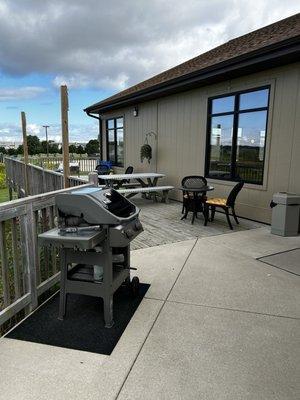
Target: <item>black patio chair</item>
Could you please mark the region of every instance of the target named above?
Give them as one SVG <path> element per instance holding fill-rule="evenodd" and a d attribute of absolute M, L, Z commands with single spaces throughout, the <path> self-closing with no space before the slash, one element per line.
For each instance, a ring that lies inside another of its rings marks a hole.
<path fill-rule="evenodd" d="M 182 179 L 181 186 L 186 190 L 183 190 L 183 197 L 182 214 L 184 214 L 181 219 L 185 219 L 189 212 L 193 212 L 193 215 L 191 223 L 193 224 L 198 212 L 204 213 L 203 201 L 205 200 L 206 196 L 206 192 L 200 193 L 200 194 L 192 192 L 188 189 L 199 189 L 203 187 L 203 186 L 207 186 L 207 180 L 202 176 L 198 176 L 195 175 L 191 176 L 187 176 Z"/>
<path fill-rule="evenodd" d="M 211 210 L 211 214 L 210 221 L 214 221 L 215 212 L 217 207 L 222 208 L 225 212 L 228 224 L 231 230 L 233 230 L 233 228 L 232 224 L 230 220 L 229 212 L 231 209 L 231 211 L 236 223 L 239 224 L 239 222 L 237 217 L 235 213 L 235 201 L 239 193 L 243 187 L 245 182 L 241 181 L 240 180 L 233 188 L 226 199 L 224 198 L 211 198 L 206 200 L 205 204 L 205 208 L 208 208 L 207 212 L 209 212 L 209 208 Z"/>
<path fill-rule="evenodd" d="M 125 171 L 125 174 L 132 174 L 134 169 L 132 166 L 128 166 Z M 130 180 L 124 179 L 121 184 L 122 185 L 126 183 L 130 183 Z"/>
<path fill-rule="evenodd" d="M 108 165 L 102 164 L 100 164 L 96 166 L 95 171 L 97 171 L 98 175 L 108 175 L 110 173 L 110 169 Z M 98 178 L 98 181 L 99 185 L 104 185 L 105 183 L 106 182 L 102 179 Z"/>

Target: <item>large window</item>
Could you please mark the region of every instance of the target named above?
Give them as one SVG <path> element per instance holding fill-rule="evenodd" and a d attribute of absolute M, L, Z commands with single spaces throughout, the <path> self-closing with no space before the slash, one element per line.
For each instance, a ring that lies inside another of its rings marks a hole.
<path fill-rule="evenodd" d="M 124 166 L 124 120 L 122 116 L 117 118 L 113 118 L 106 121 L 106 130 L 107 152 L 107 160 L 111 161 L 115 166 Z"/>
<path fill-rule="evenodd" d="M 252 90 L 209 99 L 208 110 L 208 131 L 206 161 L 206 176 L 215 179 L 230 180 L 234 181 L 243 180 L 248 183 L 259 184 L 263 183 L 267 120 L 268 115 L 269 93 L 269 87 L 265 87 Z"/>

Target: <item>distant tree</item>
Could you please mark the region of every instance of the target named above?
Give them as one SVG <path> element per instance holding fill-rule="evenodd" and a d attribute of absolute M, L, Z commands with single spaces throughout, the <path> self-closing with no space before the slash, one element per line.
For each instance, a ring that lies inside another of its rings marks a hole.
<path fill-rule="evenodd" d="M 99 153 L 99 141 L 96 139 L 92 139 L 86 144 L 85 149 L 86 153 L 89 155 Z"/>
<path fill-rule="evenodd" d="M 70 144 L 69 147 L 69 153 L 77 153 L 77 146 L 74 144 Z"/>
<path fill-rule="evenodd" d="M 7 154 L 7 151 L 5 147 L 1 146 L 0 147 L 0 153 L 5 154 Z"/>
<path fill-rule="evenodd" d="M 28 135 L 27 137 L 28 153 L 31 155 L 39 154 L 41 151 L 41 146 L 40 139 L 36 136 L 32 135 Z"/>
<path fill-rule="evenodd" d="M 54 154 L 59 153 L 59 148 L 57 143 L 53 141 L 50 141 L 49 144 L 49 152 L 50 154 Z"/>
<path fill-rule="evenodd" d="M 85 152 L 85 151 L 82 145 L 79 145 L 77 148 L 77 154 L 84 154 Z"/>
<path fill-rule="evenodd" d="M 23 147 L 23 145 L 19 145 L 16 151 L 18 155 L 19 154 L 23 155 L 23 150 L 24 152 Z"/>
<path fill-rule="evenodd" d="M 55 154 L 59 152 L 58 145 L 57 143 L 51 140 L 49 142 L 48 140 L 48 145 L 49 153 L 51 154 Z M 40 150 L 41 153 L 46 154 L 47 154 L 47 142 L 45 141 L 41 141 Z"/>
<path fill-rule="evenodd" d="M 43 140 L 45 141 L 41 141 L 40 144 L 40 151 L 42 154 L 46 154 L 47 152 L 47 141 Z M 48 144 L 49 146 L 49 141 Z"/>
<path fill-rule="evenodd" d="M 7 151 L 7 154 L 11 156 L 13 156 L 17 155 L 17 149 L 11 148 L 10 147 Z"/>

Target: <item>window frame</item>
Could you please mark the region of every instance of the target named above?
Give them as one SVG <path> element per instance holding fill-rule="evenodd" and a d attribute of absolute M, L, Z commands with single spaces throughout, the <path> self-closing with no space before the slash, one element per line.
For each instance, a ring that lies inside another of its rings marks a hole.
<path fill-rule="evenodd" d="M 207 120 L 205 156 L 205 178 L 230 182 L 238 182 L 239 180 L 236 176 L 236 163 L 238 132 L 239 115 L 241 114 L 262 111 L 267 111 L 265 131 L 265 139 L 263 156 L 262 181 L 248 181 L 246 179 L 244 183 L 262 186 L 264 185 L 264 181 L 266 158 L 266 154 L 268 131 L 268 127 L 270 110 L 271 84 L 248 89 L 236 91 L 215 96 L 208 97 L 207 116 Z M 232 147 L 231 154 L 230 178 L 225 178 L 214 176 L 210 176 L 209 172 L 210 162 L 210 150 L 211 128 L 212 117 L 225 116 L 228 115 L 233 115 Z M 241 110 L 239 109 L 240 103 L 240 95 L 248 93 L 268 89 L 268 98 L 267 105 L 264 107 L 249 108 Z M 212 113 L 212 106 L 213 100 L 230 96 L 234 96 L 234 107 L 232 111 L 217 113 Z"/>
<path fill-rule="evenodd" d="M 119 116 L 107 118 L 105 121 L 106 133 L 106 160 L 111 161 L 113 166 L 120 167 L 124 167 L 125 163 L 125 159 L 123 159 L 123 163 L 119 162 L 118 159 L 118 154 L 117 137 L 117 133 L 118 129 L 122 129 L 123 131 L 123 140 L 124 146 L 125 148 L 124 135 L 124 117 L 125 116 L 121 115 Z M 115 154 L 114 160 L 110 160 L 109 153 L 109 133 L 110 131 L 114 131 L 114 156 Z M 123 121 L 123 126 L 118 128 L 117 125 L 117 119 L 121 119 L 122 117 Z M 114 123 L 114 128 L 108 128 L 108 124 L 112 119 Z"/>

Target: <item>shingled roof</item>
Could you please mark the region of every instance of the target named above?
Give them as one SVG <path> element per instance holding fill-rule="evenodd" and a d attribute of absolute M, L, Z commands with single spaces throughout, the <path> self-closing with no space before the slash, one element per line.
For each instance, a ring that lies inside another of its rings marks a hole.
<path fill-rule="evenodd" d="M 120 92 L 85 109 L 86 112 L 97 112 L 106 111 L 119 105 L 123 102 L 122 106 L 131 99 L 133 101 L 136 97 L 137 101 L 141 95 L 148 93 L 148 98 L 150 92 L 162 87 L 166 88 L 178 81 L 182 82 L 191 77 L 199 76 L 202 74 L 238 60 L 244 60 L 249 56 L 260 53 L 260 55 L 273 49 L 278 50 L 281 44 L 284 45 L 288 42 L 300 43 L 300 13 L 252 32 L 231 40 L 226 43 L 172 68 Z M 299 54 L 299 45 L 298 47 L 298 56 Z"/>

